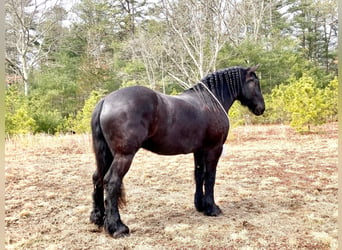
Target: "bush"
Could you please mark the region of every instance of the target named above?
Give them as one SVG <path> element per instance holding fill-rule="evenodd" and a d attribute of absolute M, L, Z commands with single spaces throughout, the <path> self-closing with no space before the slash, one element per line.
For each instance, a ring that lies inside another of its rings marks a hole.
<path fill-rule="evenodd" d="M 318 84 L 316 78 L 313 78 L 305 74 L 301 78 L 297 79 L 293 78 L 289 79 L 289 84 L 282 84 L 274 88 L 273 89 L 270 94 L 264 95 L 266 109 L 263 115 L 257 117 L 251 114 L 246 108 L 241 106 L 238 102 L 234 103 L 229 111 L 229 116 L 233 127 L 238 125 L 259 123 L 268 124 L 289 124 L 299 132 L 310 131 L 312 125 L 317 125 L 332 121 L 336 121 L 338 110 L 337 106 L 338 100 L 338 82 L 337 78 L 332 79 L 325 88 L 321 88 L 322 84 Z"/>
<path fill-rule="evenodd" d="M 28 134 L 33 132 L 36 128 L 36 124 L 35 120 L 31 117 L 29 113 L 27 112 L 28 108 L 27 104 L 24 104 L 18 108 L 15 112 L 16 113 L 8 114 L 6 112 L 5 119 L 5 127 L 6 133 L 10 135 L 19 134 Z"/>
<path fill-rule="evenodd" d="M 33 133 L 37 126 L 35 121 L 32 116 L 32 115 L 29 111 L 29 106 L 28 99 L 20 93 L 16 87 L 11 87 L 6 90 L 5 99 L 5 133 L 9 135 Z"/>
<path fill-rule="evenodd" d="M 314 125 L 321 124 L 325 122 L 325 118 L 323 114 L 324 106 L 324 100 L 322 90 L 314 87 L 315 83 L 312 78 L 305 75 L 298 80 L 292 83 L 288 89 L 287 93 L 289 102 L 285 108 L 287 110 L 291 113 L 291 120 L 290 125 L 298 131 L 303 131 L 310 130 L 310 125 Z"/>
<path fill-rule="evenodd" d="M 94 109 L 99 100 L 104 96 L 104 91 L 100 90 L 98 91 L 92 91 L 89 96 L 89 97 L 85 102 L 84 106 L 81 111 L 79 111 L 74 119 L 70 118 L 68 122 L 69 122 L 70 131 L 71 130 L 77 133 L 86 133 L 90 132 L 90 126 L 91 116 Z"/>
<path fill-rule="evenodd" d="M 288 85 L 281 85 L 273 89 L 270 96 L 267 98 L 269 102 L 269 110 L 267 116 L 267 120 L 271 123 L 288 123 L 298 131 L 301 132 L 309 131 L 311 125 L 318 125 L 326 122 L 329 117 L 333 117 L 337 115 L 337 79 L 332 80 L 326 89 L 317 88 L 318 85 L 313 78 L 304 74 L 299 80 L 292 79 Z"/>
<path fill-rule="evenodd" d="M 325 88 L 323 93 L 326 106 L 325 110 L 325 114 L 324 114 L 328 121 L 337 121 L 338 109 L 338 80 L 336 76 L 334 79 L 330 81 L 327 87 Z"/>
<path fill-rule="evenodd" d="M 270 94 L 264 96 L 265 102 L 266 107 L 264 116 L 265 118 L 265 123 L 271 124 L 288 123 L 291 121 L 291 113 L 285 108 L 291 100 L 288 100 L 287 90 L 287 86 L 285 85 L 280 85 L 276 87 L 275 87 Z"/>
<path fill-rule="evenodd" d="M 49 134 L 54 134 L 57 132 L 61 132 L 60 129 L 63 125 L 64 121 L 65 122 L 60 112 L 56 110 L 51 110 L 53 111 L 37 112 L 34 116 L 34 118 L 36 122 L 37 126 L 35 130 L 35 133 L 39 133 L 43 132 Z"/>
<path fill-rule="evenodd" d="M 236 100 L 229 110 L 228 115 L 229 116 L 230 126 L 235 127 L 242 125 L 244 125 L 248 123 L 248 119 L 245 119 L 249 116 L 247 112 L 250 112 L 244 107 L 237 101 Z"/>
<path fill-rule="evenodd" d="M 29 111 L 34 119 L 36 123 L 36 129 L 31 132 L 37 133 L 41 133 L 54 134 L 59 131 L 60 133 L 59 128 L 63 126 L 63 123 L 65 123 L 65 118 L 64 120 L 61 111 L 54 108 L 51 102 L 53 102 L 52 96 L 59 92 L 50 90 L 45 93 L 45 94 L 41 93 L 37 93 L 31 94 L 29 101 Z"/>

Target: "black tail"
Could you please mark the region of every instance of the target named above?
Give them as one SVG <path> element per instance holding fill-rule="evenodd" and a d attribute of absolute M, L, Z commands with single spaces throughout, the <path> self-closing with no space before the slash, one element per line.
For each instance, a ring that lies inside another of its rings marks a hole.
<path fill-rule="evenodd" d="M 101 113 L 104 100 L 102 99 L 97 105 L 94 110 L 92 115 L 91 124 L 93 144 L 93 148 L 95 155 L 97 167 L 97 171 L 103 185 L 103 179 L 113 160 L 113 156 L 107 143 L 102 131 L 100 123 L 100 115 Z"/>
<path fill-rule="evenodd" d="M 97 105 L 94 110 L 92 116 L 91 122 L 92 136 L 93 144 L 93 148 L 95 155 L 97 167 L 97 172 L 100 179 L 101 184 L 103 187 L 103 179 L 108 170 L 112 163 L 114 158 L 112 153 L 107 143 L 101 128 L 100 120 L 100 116 L 102 108 L 104 102 L 103 98 Z M 121 206 L 126 204 L 123 183 L 121 186 L 121 191 L 118 198 L 118 205 Z"/>

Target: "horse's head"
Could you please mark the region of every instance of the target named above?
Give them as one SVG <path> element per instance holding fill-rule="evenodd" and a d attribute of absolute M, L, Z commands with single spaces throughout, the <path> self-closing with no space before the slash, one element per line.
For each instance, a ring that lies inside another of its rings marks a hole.
<path fill-rule="evenodd" d="M 254 113 L 256 115 L 262 115 L 265 109 L 265 103 L 261 91 L 259 80 L 255 72 L 258 67 L 258 64 L 257 66 L 244 69 L 246 70 L 246 72 L 244 82 L 242 82 L 241 91 L 240 96 L 239 94 L 238 100 L 240 100 L 241 104 L 248 107 L 250 111 Z"/>

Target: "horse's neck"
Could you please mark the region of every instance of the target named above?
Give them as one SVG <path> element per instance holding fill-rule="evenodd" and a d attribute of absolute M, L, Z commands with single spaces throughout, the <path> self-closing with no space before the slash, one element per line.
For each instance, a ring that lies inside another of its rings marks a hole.
<path fill-rule="evenodd" d="M 236 99 L 233 92 L 229 93 L 229 87 L 227 86 L 221 86 L 224 88 L 215 88 L 203 82 L 201 82 L 196 85 L 189 91 L 184 92 L 183 94 L 192 96 L 193 99 L 194 97 L 199 100 L 206 105 L 222 109 L 227 113 L 229 109 L 235 100 Z"/>
<path fill-rule="evenodd" d="M 230 83 L 224 83 L 220 82 L 218 87 L 212 88 L 214 87 L 210 86 L 207 85 L 213 95 L 216 97 L 217 101 L 219 101 L 225 111 L 228 112 L 230 108 L 234 102 L 237 98 L 239 94 L 237 89 Z"/>
<path fill-rule="evenodd" d="M 231 68 L 210 74 L 202 80 L 197 84 L 188 90 L 187 90 L 182 94 L 194 96 L 199 99 L 207 105 L 212 105 L 219 106 L 225 110 L 225 112 L 228 112 L 233 103 L 237 99 L 240 94 L 241 90 L 241 83 L 242 79 L 241 74 L 241 68 Z"/>
<path fill-rule="evenodd" d="M 234 67 L 218 72 L 216 72 L 216 74 L 214 78 L 216 80 L 209 80 L 209 85 L 212 85 L 214 82 L 214 89 L 219 90 L 217 91 L 216 91 L 221 98 L 220 99 L 221 102 L 227 112 L 228 112 L 235 100 L 237 100 L 239 95 L 240 95 L 241 89 L 242 76 L 242 72 L 240 67 Z"/>
<path fill-rule="evenodd" d="M 225 103 L 224 102 L 223 106 L 226 112 L 228 112 L 230 108 L 233 104 L 235 102 L 236 98 L 226 98 Z"/>

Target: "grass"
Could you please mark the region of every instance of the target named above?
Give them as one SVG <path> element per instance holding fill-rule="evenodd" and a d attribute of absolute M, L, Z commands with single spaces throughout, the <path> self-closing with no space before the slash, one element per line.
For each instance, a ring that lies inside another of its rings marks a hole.
<path fill-rule="evenodd" d="M 203 249 L 207 248 L 218 249 L 337 249 L 337 124 L 330 124 L 321 128 L 322 133 L 299 135 L 286 126 L 258 126 L 238 127 L 232 131 L 219 163 L 215 192 L 216 201 L 223 211 L 223 215 L 218 217 L 207 217 L 196 211 L 193 205 L 193 196 L 194 188 L 192 155 L 161 156 L 142 150 L 137 153 L 130 170 L 124 180 L 128 204 L 121 212 L 122 219 L 130 227 L 131 236 L 120 239 L 114 239 L 105 234 L 102 230 L 89 223 L 92 187 L 91 176 L 96 167 L 91 147 L 91 140 L 89 135 L 48 136 L 44 135 L 12 137 L 6 140 L 5 207 L 6 249 Z"/>

